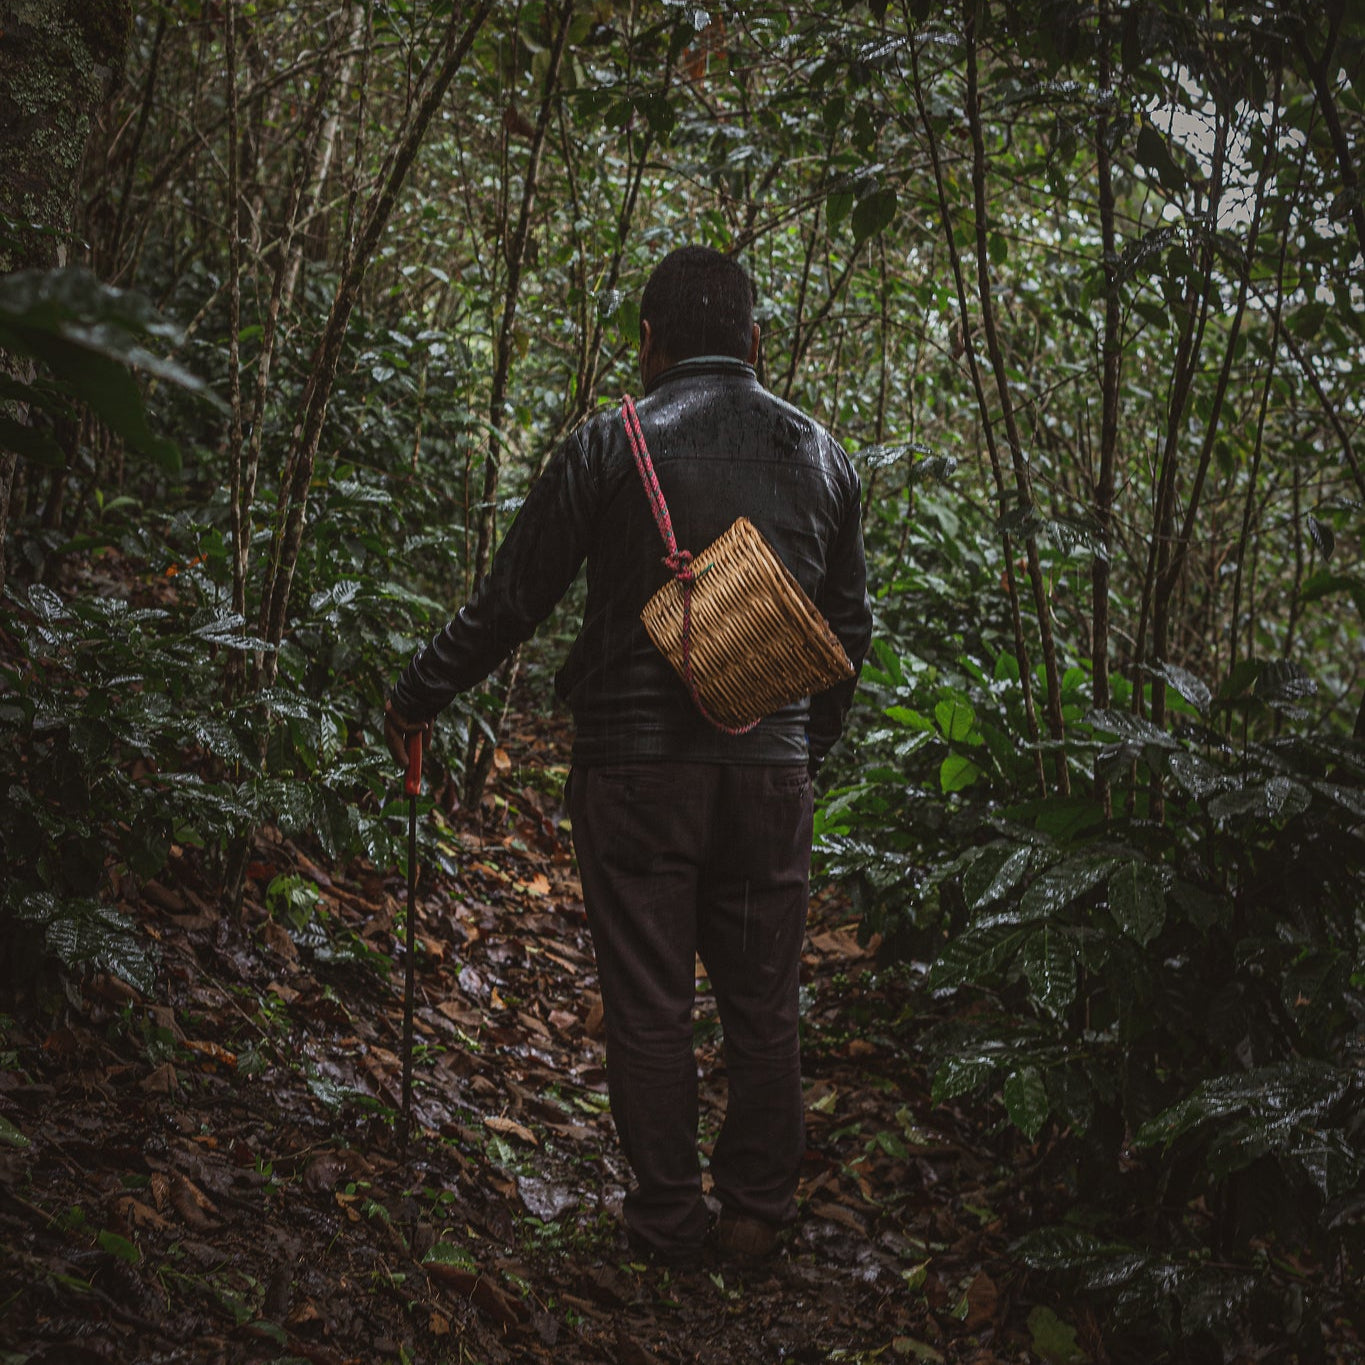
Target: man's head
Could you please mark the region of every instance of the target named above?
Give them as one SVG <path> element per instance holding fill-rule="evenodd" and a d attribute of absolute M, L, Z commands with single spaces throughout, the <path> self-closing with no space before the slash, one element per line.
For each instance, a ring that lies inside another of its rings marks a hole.
<path fill-rule="evenodd" d="M 755 292 L 752 280 L 737 261 L 709 247 L 687 246 L 671 251 L 652 272 L 641 299 L 641 372 L 646 383 L 664 367 L 701 355 L 724 355 L 754 363 L 757 357 L 759 331 L 753 320 Z"/>

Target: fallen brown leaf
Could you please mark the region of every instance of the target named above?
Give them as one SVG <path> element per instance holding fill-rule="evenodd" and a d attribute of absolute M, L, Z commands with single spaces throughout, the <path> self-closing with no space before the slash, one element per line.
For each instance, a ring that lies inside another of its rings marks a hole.
<path fill-rule="evenodd" d="M 290 961 L 298 961 L 298 952 L 293 940 L 285 929 L 273 920 L 267 920 L 260 931 L 260 937 L 267 948 Z"/>
<path fill-rule="evenodd" d="M 514 1299 L 485 1276 L 478 1280 L 470 1297 L 475 1305 L 505 1328 L 515 1327 L 525 1319 L 526 1311 L 518 1300 Z"/>
<path fill-rule="evenodd" d="M 424 1267 L 430 1278 L 466 1297 L 470 1295 L 481 1277 L 480 1272 L 450 1263 L 437 1261 L 427 1263 Z"/>
<path fill-rule="evenodd" d="M 172 1094 L 177 1092 L 181 1086 L 174 1064 L 167 1062 L 159 1066 L 139 1083 L 139 1088 L 149 1094 Z"/>
<path fill-rule="evenodd" d="M 968 1332 L 976 1332 L 994 1322 L 999 1301 L 998 1290 L 993 1280 L 983 1271 L 978 1271 L 966 1290 L 967 1311 L 964 1323 Z"/>
<path fill-rule="evenodd" d="M 209 1041 L 189 1039 L 185 1041 L 184 1046 L 230 1069 L 235 1069 L 237 1065 L 237 1056 L 218 1044 Z"/>
<path fill-rule="evenodd" d="M 534 1146 L 539 1146 L 539 1141 L 535 1134 L 528 1128 L 514 1120 L 498 1116 L 484 1118 L 485 1126 L 498 1134 L 506 1136 L 513 1136 Z"/>
<path fill-rule="evenodd" d="M 117 1201 L 115 1207 L 119 1214 L 134 1228 L 151 1228 L 158 1231 L 172 1230 L 173 1225 L 148 1205 L 141 1202 L 130 1196 L 125 1196 Z"/>
<path fill-rule="evenodd" d="M 159 908 L 174 913 L 182 913 L 188 908 L 182 895 L 177 891 L 171 890 L 155 880 L 149 879 L 142 884 L 142 894 L 145 899 Z"/>
<path fill-rule="evenodd" d="M 158 1210 L 165 1210 L 168 1201 L 170 1186 L 169 1178 L 162 1172 L 156 1171 L 149 1176 L 149 1187 Z"/>
<path fill-rule="evenodd" d="M 858 943 L 855 930 L 847 928 L 840 928 L 812 934 L 809 939 L 812 948 L 823 955 L 844 958 L 851 960 L 871 956 L 876 950 L 871 940 L 866 946 Z"/>
<path fill-rule="evenodd" d="M 842 1205 L 828 1201 L 821 1201 L 810 1205 L 810 1211 L 818 1217 L 838 1223 L 856 1233 L 864 1234 L 866 1230 L 864 1224 L 853 1211 Z"/>
<path fill-rule="evenodd" d="M 220 1226 L 216 1206 L 187 1176 L 177 1173 L 171 1177 L 170 1201 L 174 1209 L 188 1225 L 197 1230 L 207 1230 Z"/>

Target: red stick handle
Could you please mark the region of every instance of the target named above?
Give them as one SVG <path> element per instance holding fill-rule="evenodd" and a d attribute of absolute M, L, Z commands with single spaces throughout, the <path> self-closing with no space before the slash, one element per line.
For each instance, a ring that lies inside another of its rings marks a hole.
<path fill-rule="evenodd" d="M 411 797 L 419 796 L 421 789 L 422 759 L 423 751 L 422 730 L 416 730 L 408 735 L 408 765 L 405 777 L 405 793 Z"/>

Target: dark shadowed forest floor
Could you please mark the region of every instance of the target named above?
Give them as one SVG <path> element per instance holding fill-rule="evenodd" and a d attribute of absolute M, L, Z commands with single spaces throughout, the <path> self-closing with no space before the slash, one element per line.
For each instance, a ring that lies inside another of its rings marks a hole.
<path fill-rule="evenodd" d="M 206 899 L 191 855 L 179 855 L 159 882 L 128 888 L 127 904 L 162 951 L 158 1000 L 143 1000 L 114 977 L 90 977 L 43 1026 L 6 1017 L 0 1056 L 0 1362 L 24 1362 L 524 1362 L 1031 1361 L 1039 1337 L 1064 1359 L 1099 1358 L 1093 1322 L 1062 1323 L 1034 1302 L 1005 1249 L 1022 1216 L 1023 1173 L 1004 1170 L 963 1118 L 930 1105 L 926 1078 L 906 1040 L 926 1006 L 905 968 L 881 971 L 836 890 L 816 897 L 804 959 L 808 1151 L 800 1191 L 801 1218 L 780 1257 L 760 1270 L 671 1273 L 634 1262 L 619 1235 L 625 1176 L 608 1115 L 594 968 L 562 811 L 563 735 L 523 726 L 477 820 L 457 813 L 443 832 L 443 867 L 426 869 L 420 896 L 415 1131 L 404 1163 L 394 1130 L 400 1090 L 403 883 L 391 869 L 321 867 L 311 852 L 267 832 L 257 849 L 241 921 Z M 718 1030 L 703 988 L 696 1026 L 703 1080 L 703 1139 L 714 1134 L 725 1095 Z M 303 878 L 293 897 L 266 910 L 266 888 L 282 872 Z"/>

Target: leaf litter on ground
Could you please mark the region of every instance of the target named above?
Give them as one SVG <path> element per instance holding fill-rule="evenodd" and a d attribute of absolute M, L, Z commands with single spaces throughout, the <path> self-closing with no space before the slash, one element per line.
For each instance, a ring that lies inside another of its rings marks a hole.
<path fill-rule="evenodd" d="M 628 1178 L 610 1123 L 596 975 L 560 797 L 566 737 L 556 722 L 527 722 L 506 742 L 517 760 L 499 769 L 484 808 L 445 823 L 441 867 L 424 869 L 419 893 L 413 1137 L 405 1166 L 394 1135 L 401 1092 L 403 884 L 396 870 L 328 862 L 268 829 L 259 837 L 240 920 L 211 901 L 192 852 L 178 852 L 159 882 L 127 886 L 126 903 L 163 954 L 155 1000 L 106 975 L 86 978 L 58 1024 L 8 1021 L 0 1046 L 0 1345 L 7 1361 L 232 1361 L 727 1362 L 859 1360 L 1030 1361 L 1041 1337 L 1008 1247 L 1007 1182 L 983 1140 L 955 1110 L 932 1107 L 924 1068 L 905 1042 L 904 1021 L 928 1007 L 908 973 L 880 970 L 837 886 L 815 897 L 802 967 L 808 1144 L 799 1193 L 801 1215 L 778 1258 L 760 1267 L 675 1273 L 641 1264 L 623 1243 L 619 1213 Z M 699 962 L 698 1044 L 703 1152 L 714 1139 L 724 1107 L 723 1038 Z M 305 880 L 316 917 L 269 915 L 295 883 Z"/>

